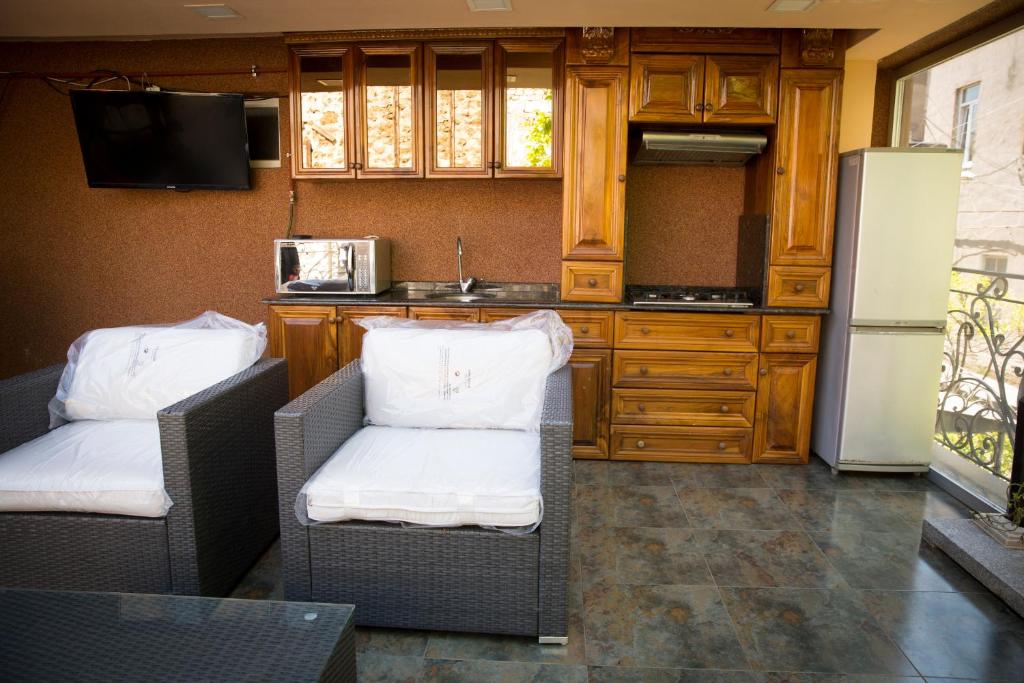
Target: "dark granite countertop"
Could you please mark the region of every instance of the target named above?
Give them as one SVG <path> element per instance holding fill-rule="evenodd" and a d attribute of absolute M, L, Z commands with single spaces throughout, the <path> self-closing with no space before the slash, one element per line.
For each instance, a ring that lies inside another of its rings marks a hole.
<path fill-rule="evenodd" d="M 557 284 L 528 284 L 482 283 L 464 299 L 460 296 L 457 283 L 410 283 L 400 282 L 390 290 L 376 295 L 303 294 L 276 294 L 262 300 L 263 304 L 282 305 L 373 306 L 433 306 L 479 308 L 485 307 L 522 308 L 526 309 L 555 307 L 570 309 L 607 310 L 630 310 L 660 312 L 701 312 L 747 314 L 825 315 L 829 309 L 755 306 L 741 309 L 710 306 L 669 307 L 656 305 L 634 305 L 627 302 L 609 303 L 597 303 L 560 300 Z M 495 286 L 500 284 L 500 289 L 488 291 L 488 285 Z"/>

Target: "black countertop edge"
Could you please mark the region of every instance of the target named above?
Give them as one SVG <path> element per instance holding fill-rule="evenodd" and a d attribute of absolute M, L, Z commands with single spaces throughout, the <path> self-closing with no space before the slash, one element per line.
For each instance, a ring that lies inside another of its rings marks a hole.
<path fill-rule="evenodd" d="M 612 303 L 565 301 L 557 299 L 548 299 L 529 301 L 503 301 L 483 300 L 467 302 L 442 300 L 409 299 L 386 292 L 375 296 L 354 296 L 348 297 L 327 295 L 309 296 L 281 294 L 262 299 L 262 304 L 273 305 L 371 306 L 420 306 L 466 308 L 521 308 L 526 309 L 549 308 L 603 310 L 628 310 L 650 312 L 682 312 L 789 315 L 828 315 L 829 308 L 764 307 L 757 306 L 740 309 L 705 306 L 691 306 L 681 307 L 654 305 L 634 305 L 626 303 Z"/>

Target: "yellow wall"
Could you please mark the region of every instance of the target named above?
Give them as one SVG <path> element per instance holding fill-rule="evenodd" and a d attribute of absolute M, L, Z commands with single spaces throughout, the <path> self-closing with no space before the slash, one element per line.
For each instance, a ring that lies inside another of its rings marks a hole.
<path fill-rule="evenodd" d="M 877 65 L 874 61 L 848 60 L 845 65 L 839 138 L 839 153 L 870 146 Z"/>

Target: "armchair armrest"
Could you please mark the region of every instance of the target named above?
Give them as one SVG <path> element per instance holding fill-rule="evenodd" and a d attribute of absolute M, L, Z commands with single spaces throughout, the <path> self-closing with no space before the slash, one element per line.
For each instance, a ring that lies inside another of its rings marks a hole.
<path fill-rule="evenodd" d="M 165 487 L 173 503 L 167 517 L 173 587 L 176 593 L 214 595 L 224 594 L 265 548 L 258 548 L 261 537 L 269 544 L 276 527 L 276 487 L 273 424 L 274 411 L 287 402 L 287 363 L 282 359 L 265 359 L 229 378 L 158 412 Z"/>
<path fill-rule="evenodd" d="M 360 361 L 355 360 L 327 378 L 276 412 L 275 421 L 279 507 L 285 598 L 289 600 L 309 600 L 311 595 L 307 531 L 297 519 L 295 511 L 296 498 L 303 485 L 338 448 L 363 425 L 364 411 L 363 378 Z"/>
<path fill-rule="evenodd" d="M 544 505 L 543 518 L 540 528 L 539 635 L 544 639 L 555 639 L 557 643 L 567 636 L 567 615 L 566 602 L 569 561 L 569 529 L 571 517 L 572 430 L 572 395 L 571 368 L 567 366 L 550 375 L 547 382 L 541 422 L 541 491 Z"/>
<path fill-rule="evenodd" d="M 3 427 L 0 431 L 0 453 L 4 452 L 47 433 L 49 426 L 48 402 L 54 397 L 64 368 L 64 364 L 58 364 L 46 368 L 0 381 L 0 423 Z"/>

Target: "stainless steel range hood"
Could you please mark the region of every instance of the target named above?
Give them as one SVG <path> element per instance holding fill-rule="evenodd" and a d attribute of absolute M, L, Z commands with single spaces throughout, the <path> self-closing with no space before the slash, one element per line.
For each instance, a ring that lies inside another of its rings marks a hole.
<path fill-rule="evenodd" d="M 644 165 L 653 165 L 657 164 L 742 166 L 751 157 L 762 152 L 767 145 L 767 136 L 757 133 L 666 132 L 658 131 L 643 131 L 639 148 L 634 159 L 634 163 Z"/>

